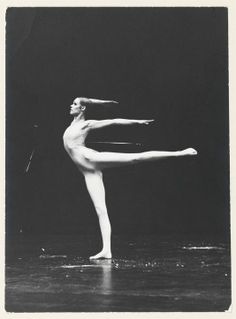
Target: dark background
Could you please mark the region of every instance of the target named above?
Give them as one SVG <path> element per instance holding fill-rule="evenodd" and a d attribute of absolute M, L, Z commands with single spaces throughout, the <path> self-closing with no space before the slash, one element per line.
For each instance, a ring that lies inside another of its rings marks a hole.
<path fill-rule="evenodd" d="M 131 118 L 155 118 L 155 124 L 149 127 L 120 127 L 105 129 L 92 134 L 89 140 L 142 142 L 146 146 L 138 147 L 103 146 L 95 145 L 91 147 L 116 151 L 173 150 L 194 147 L 199 151 L 198 157 L 190 158 L 167 159 L 157 162 L 106 170 L 104 176 L 107 192 L 107 203 L 114 234 L 147 233 L 181 234 L 186 233 L 229 235 L 229 152 L 228 119 L 228 77 L 227 8 L 9 8 L 6 15 L 7 67 L 6 90 L 7 102 L 6 111 L 7 119 L 7 234 L 22 232 L 27 233 L 57 233 L 62 234 L 98 232 L 97 217 L 85 188 L 83 178 L 63 149 L 62 140 L 63 132 L 70 122 L 69 106 L 75 97 L 80 96 L 118 100 L 121 105 L 110 108 L 89 111 L 89 118 L 100 118 L 122 117 Z M 36 150 L 28 174 L 25 170 L 31 151 L 36 144 Z M 34 129 L 34 123 L 40 127 Z"/>

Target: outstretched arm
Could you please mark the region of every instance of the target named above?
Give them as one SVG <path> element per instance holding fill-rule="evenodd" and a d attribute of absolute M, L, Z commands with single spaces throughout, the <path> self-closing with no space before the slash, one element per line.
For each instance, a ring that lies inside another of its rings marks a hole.
<path fill-rule="evenodd" d="M 90 98 L 80 98 L 81 105 L 82 104 L 89 105 L 94 104 L 98 104 L 102 105 L 107 104 L 118 104 L 118 102 L 113 100 L 105 100 Z"/>
<path fill-rule="evenodd" d="M 107 126 L 116 125 L 127 125 L 138 124 L 142 124 L 147 125 L 154 121 L 155 120 L 142 120 L 126 119 L 122 119 L 116 118 L 118 119 L 111 119 L 96 121 L 98 120 L 89 120 L 89 126 L 91 129 L 95 129 L 102 128 Z"/>
<path fill-rule="evenodd" d="M 92 103 L 101 104 L 118 104 L 119 102 L 112 100 L 104 100 L 89 98 L 89 99 Z"/>

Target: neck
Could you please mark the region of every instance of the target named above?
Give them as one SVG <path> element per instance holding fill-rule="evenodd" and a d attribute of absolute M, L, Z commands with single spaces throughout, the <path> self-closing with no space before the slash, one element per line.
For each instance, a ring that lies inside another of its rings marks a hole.
<path fill-rule="evenodd" d="M 75 122 L 80 122 L 85 121 L 85 117 L 84 113 L 80 113 L 80 114 L 74 116 L 74 118 L 72 122 L 72 123 Z"/>

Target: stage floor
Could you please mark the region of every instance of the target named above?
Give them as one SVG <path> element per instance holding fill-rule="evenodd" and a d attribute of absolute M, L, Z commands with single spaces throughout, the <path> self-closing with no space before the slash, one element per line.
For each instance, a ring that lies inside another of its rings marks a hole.
<path fill-rule="evenodd" d="M 113 236 L 113 260 L 105 260 L 89 261 L 88 256 L 97 252 L 95 238 L 84 236 L 56 236 L 21 236 L 7 241 L 6 268 L 6 310 L 10 312 L 179 312 L 225 311 L 229 308 L 231 301 L 230 253 L 228 244 L 222 240 L 209 238 L 184 237 L 146 236 Z"/>

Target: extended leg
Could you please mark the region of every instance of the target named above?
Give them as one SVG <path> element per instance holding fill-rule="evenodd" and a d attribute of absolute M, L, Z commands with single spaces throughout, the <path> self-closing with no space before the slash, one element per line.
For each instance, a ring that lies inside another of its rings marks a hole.
<path fill-rule="evenodd" d="M 127 153 L 105 152 L 99 152 L 93 153 L 91 157 L 89 155 L 88 160 L 94 164 L 97 169 L 102 169 L 112 167 L 116 167 L 131 164 L 148 161 L 154 161 L 170 157 L 174 157 L 192 155 L 196 155 L 197 151 L 193 148 L 189 148 L 181 151 L 150 151 L 138 153 Z"/>
<path fill-rule="evenodd" d="M 103 258 L 112 258 L 111 249 L 111 227 L 108 215 L 107 210 L 105 199 L 105 188 L 104 188 L 102 172 L 100 171 L 96 171 L 94 172 L 86 172 L 84 173 L 86 185 L 89 193 L 92 200 L 98 216 L 101 233 L 102 237 L 103 247 L 101 252 L 94 256 L 89 257 L 92 259 Z"/>

